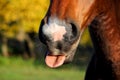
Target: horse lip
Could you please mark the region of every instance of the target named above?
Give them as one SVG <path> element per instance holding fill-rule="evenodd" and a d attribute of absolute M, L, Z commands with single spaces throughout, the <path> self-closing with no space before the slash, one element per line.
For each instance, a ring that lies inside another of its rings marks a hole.
<path fill-rule="evenodd" d="M 54 52 L 49 51 L 48 50 L 47 55 L 52 56 L 63 56 L 63 55 L 67 57 L 67 54 L 64 53 L 60 54 L 61 53 L 54 54 Z"/>

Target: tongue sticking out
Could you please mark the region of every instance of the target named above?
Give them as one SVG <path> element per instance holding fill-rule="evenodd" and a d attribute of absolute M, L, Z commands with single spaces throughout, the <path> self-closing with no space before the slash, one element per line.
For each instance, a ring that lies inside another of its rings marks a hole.
<path fill-rule="evenodd" d="M 60 66 L 64 63 L 65 59 L 65 55 L 47 55 L 45 61 L 48 67 L 49 66 L 51 68 L 56 68 Z"/>

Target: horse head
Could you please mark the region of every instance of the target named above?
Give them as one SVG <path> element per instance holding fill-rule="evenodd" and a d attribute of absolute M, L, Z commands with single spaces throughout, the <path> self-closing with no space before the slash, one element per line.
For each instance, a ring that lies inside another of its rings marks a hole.
<path fill-rule="evenodd" d="M 45 59 L 46 64 L 50 67 L 53 68 L 59 67 L 60 66 L 64 63 L 71 62 L 74 56 L 75 52 L 80 40 L 82 32 L 83 32 L 85 27 L 86 23 L 88 24 L 92 18 L 93 16 L 90 17 L 88 14 L 90 8 L 93 3 L 94 0 L 72 0 L 51 0 L 49 9 L 45 17 L 42 21 L 40 27 L 39 33 L 39 37 L 42 43 L 43 42 L 46 46 L 47 44 L 48 50 Z M 88 17 L 90 20 L 87 20 Z M 91 14 L 90 12 L 89 14 Z"/>

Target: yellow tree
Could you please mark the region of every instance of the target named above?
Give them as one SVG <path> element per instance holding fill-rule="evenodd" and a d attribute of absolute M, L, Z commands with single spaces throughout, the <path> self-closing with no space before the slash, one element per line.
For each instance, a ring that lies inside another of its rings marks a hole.
<path fill-rule="evenodd" d="M 12 31 L 20 28 L 24 28 L 23 29 L 28 32 L 32 30 L 36 32 L 38 31 L 39 25 L 41 20 L 45 14 L 48 8 L 49 4 L 49 0 L 23 0 L 25 1 L 21 0 L 0 0 L 0 22 L 3 23 L 0 27 L 2 28 L 0 29 L 9 30 L 6 32 L 14 32 Z M 16 25 L 17 24 L 19 25 Z"/>
<path fill-rule="evenodd" d="M 35 31 L 33 32 L 38 32 L 39 27 L 41 19 L 43 18 L 48 8 L 49 4 L 49 0 L 23 0 L 25 1 L 21 0 L 0 0 L 0 34 L 4 35 L 6 37 L 13 37 L 22 35 L 22 38 L 24 38 L 22 34 L 28 32 Z M 18 35 L 18 33 L 22 33 L 19 31 L 23 31 L 21 32 L 23 33 Z M 21 39 L 20 37 L 19 39 Z"/>

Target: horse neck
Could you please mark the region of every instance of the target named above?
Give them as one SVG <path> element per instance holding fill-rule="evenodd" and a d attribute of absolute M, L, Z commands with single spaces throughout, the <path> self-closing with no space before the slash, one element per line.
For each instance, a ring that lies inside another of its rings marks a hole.
<path fill-rule="evenodd" d="M 89 25 L 90 32 L 93 42 L 96 52 L 99 55 L 104 55 L 106 59 L 107 60 L 111 61 L 113 65 L 111 66 L 116 67 L 115 69 L 114 67 L 115 71 L 114 69 L 115 74 L 120 76 L 119 69 L 120 64 L 117 63 L 120 62 L 120 30 L 119 23 L 117 21 L 116 15 L 117 16 L 114 10 L 114 9 L 115 8 L 111 9 L 108 11 L 104 13 L 99 14 L 92 22 L 90 26 Z M 119 78 L 120 80 L 120 77 Z"/>

